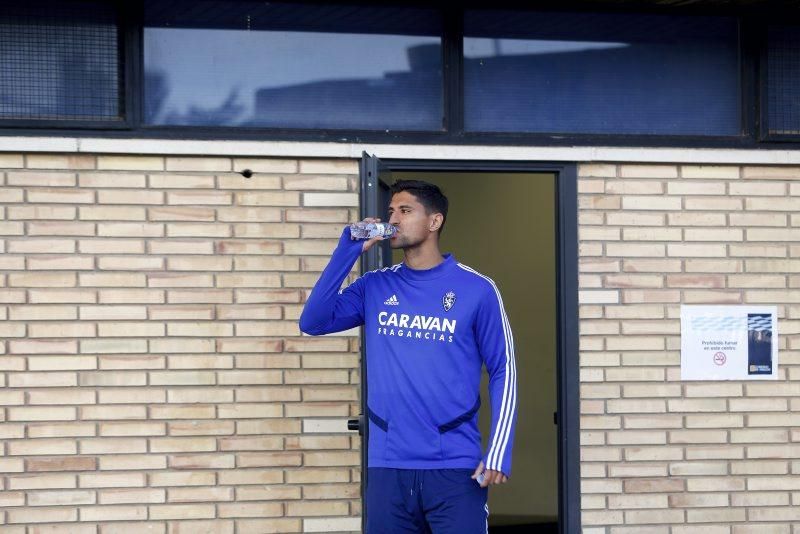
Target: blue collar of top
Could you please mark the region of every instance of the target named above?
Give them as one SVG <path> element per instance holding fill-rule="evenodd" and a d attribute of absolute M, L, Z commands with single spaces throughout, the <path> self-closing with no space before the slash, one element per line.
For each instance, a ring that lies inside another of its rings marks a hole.
<path fill-rule="evenodd" d="M 429 269 L 415 269 L 411 268 L 403 261 L 402 267 L 396 271 L 406 278 L 412 280 L 430 280 L 438 278 L 445 275 L 456 265 L 456 261 L 451 253 L 447 253 L 442 256 L 444 261 Z"/>

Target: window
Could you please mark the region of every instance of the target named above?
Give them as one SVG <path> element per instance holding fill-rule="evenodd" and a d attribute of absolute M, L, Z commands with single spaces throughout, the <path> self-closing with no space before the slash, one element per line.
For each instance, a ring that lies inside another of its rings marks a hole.
<path fill-rule="evenodd" d="M 800 27 L 794 26 L 773 26 L 768 28 L 766 96 L 766 123 L 768 135 L 785 136 L 800 136 Z"/>
<path fill-rule="evenodd" d="M 742 129 L 738 27 L 736 18 L 726 17 L 607 13 L 573 13 L 470 10 L 465 12 L 464 69 L 465 129 L 469 131 L 730 136 L 739 135 Z"/>
<path fill-rule="evenodd" d="M 153 0 L 145 2 L 144 54 L 145 82 L 144 121 L 150 125 L 191 125 L 309 129 L 420 130 L 442 130 L 443 121 L 443 87 L 440 13 L 435 10 L 365 5 L 358 6 L 254 2 L 196 1 L 160 2 Z"/>
<path fill-rule="evenodd" d="M 116 12 L 112 6 L 103 3 L 86 1 L 66 2 L 31 0 L 20 2 L 0 0 L 0 119 L 29 121 L 105 121 L 121 119 L 121 91 L 120 50 Z"/>

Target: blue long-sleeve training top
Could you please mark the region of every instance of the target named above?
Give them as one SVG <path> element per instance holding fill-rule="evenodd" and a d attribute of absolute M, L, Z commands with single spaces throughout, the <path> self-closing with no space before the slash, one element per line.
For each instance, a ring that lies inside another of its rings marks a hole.
<path fill-rule="evenodd" d="M 485 467 L 510 476 L 513 440 L 517 412 L 516 379 L 513 337 L 499 290 L 492 280 L 446 254 L 442 263 L 430 269 L 411 269 L 403 263 L 366 273 L 344 289 L 339 289 L 361 253 L 363 241 L 351 240 L 349 227 L 345 227 L 337 246 L 310 295 L 300 318 L 300 329 L 306 334 L 321 335 L 365 325 L 368 387 L 367 412 L 369 423 L 368 466 L 412 469 L 475 468 L 482 459 Z M 482 454 L 478 420 L 480 376 L 483 363 L 488 371 L 491 408 L 491 432 L 487 450 Z"/>

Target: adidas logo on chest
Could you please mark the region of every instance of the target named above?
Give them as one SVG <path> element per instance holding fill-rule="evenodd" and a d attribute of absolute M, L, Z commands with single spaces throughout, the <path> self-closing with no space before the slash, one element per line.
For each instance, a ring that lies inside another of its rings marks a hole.
<path fill-rule="evenodd" d="M 383 302 L 385 303 L 383 304 L 391 306 L 395 306 L 399 305 L 399 301 L 396 295 L 397 294 L 394 294 Z"/>

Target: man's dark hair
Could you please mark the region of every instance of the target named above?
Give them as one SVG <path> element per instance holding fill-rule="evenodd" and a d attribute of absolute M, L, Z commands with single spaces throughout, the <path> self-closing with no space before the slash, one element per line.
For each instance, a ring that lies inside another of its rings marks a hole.
<path fill-rule="evenodd" d="M 443 220 L 442 224 L 438 230 L 440 236 L 446 221 L 449 203 L 447 198 L 437 185 L 427 182 L 419 180 L 397 180 L 390 188 L 390 192 L 392 196 L 400 192 L 405 191 L 415 196 L 425 209 L 426 214 L 439 213 L 443 214 Z"/>

